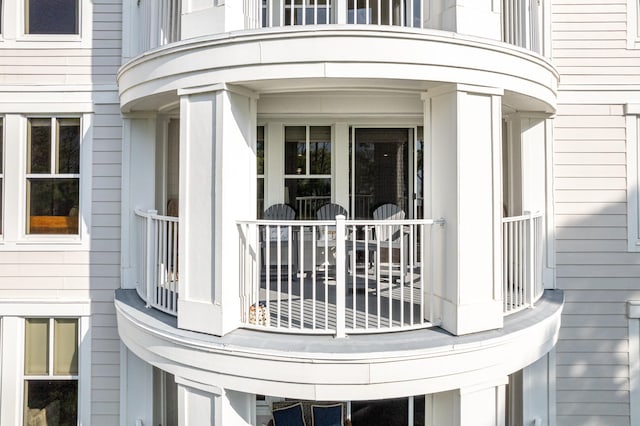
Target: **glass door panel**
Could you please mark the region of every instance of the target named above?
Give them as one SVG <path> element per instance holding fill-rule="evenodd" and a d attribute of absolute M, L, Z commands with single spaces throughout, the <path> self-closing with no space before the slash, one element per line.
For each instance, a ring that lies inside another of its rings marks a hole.
<path fill-rule="evenodd" d="M 380 205 L 387 203 L 396 204 L 405 211 L 408 217 L 412 216 L 411 204 L 409 197 L 411 183 L 409 177 L 410 168 L 409 153 L 410 140 L 414 129 L 400 128 L 355 128 L 353 136 L 351 174 L 352 183 L 351 192 L 351 210 L 355 219 L 367 219 L 372 218 L 373 209 Z"/>

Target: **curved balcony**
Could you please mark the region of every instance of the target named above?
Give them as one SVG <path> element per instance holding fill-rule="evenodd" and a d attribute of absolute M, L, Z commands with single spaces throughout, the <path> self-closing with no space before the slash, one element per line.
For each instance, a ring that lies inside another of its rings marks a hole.
<path fill-rule="evenodd" d="M 433 285 L 440 285 L 437 271 L 443 261 L 438 232 L 444 232 L 445 221 L 424 219 L 383 221 L 339 219 L 335 221 L 274 221 L 260 220 L 238 223 L 241 252 L 239 292 L 241 300 L 240 321 L 242 327 L 281 333 L 328 334 L 340 337 L 353 334 L 405 331 L 438 325 L 433 298 Z M 137 255 L 138 261 L 136 291 L 148 306 L 176 316 L 179 292 L 178 245 L 178 217 L 159 216 L 155 211 L 136 211 Z M 534 306 L 544 292 L 542 284 L 542 215 L 538 213 L 502 219 L 503 311 L 507 316 Z"/>

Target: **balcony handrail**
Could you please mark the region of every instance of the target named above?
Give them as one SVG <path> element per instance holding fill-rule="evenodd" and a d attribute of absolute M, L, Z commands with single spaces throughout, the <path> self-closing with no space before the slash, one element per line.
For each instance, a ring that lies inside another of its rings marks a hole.
<path fill-rule="evenodd" d="M 177 315 L 177 306 L 179 282 L 178 257 L 178 227 L 179 217 L 158 215 L 156 210 L 150 210 L 144 211 L 136 208 L 135 215 L 138 235 L 137 259 L 136 289 L 139 296 L 145 301 L 148 308 L 152 307 L 173 315 Z"/>
<path fill-rule="evenodd" d="M 406 330 L 433 326 L 434 322 L 434 269 L 435 241 L 433 224 L 445 225 L 442 219 L 371 220 L 347 220 L 341 215 L 334 220 L 254 220 L 238 221 L 240 244 L 240 276 L 241 322 L 244 327 L 290 333 L 323 333 L 343 337 L 348 334 Z M 380 227 L 392 228 L 393 232 L 381 232 Z M 397 235 L 384 241 L 380 236 L 386 235 Z"/>
<path fill-rule="evenodd" d="M 513 217 L 506 217 L 502 219 L 502 253 L 503 309 L 504 314 L 508 315 L 533 306 L 536 301 L 542 296 L 544 290 L 542 279 L 543 255 L 543 235 L 542 231 L 543 217 L 542 212 L 525 212 L 525 214 Z"/>

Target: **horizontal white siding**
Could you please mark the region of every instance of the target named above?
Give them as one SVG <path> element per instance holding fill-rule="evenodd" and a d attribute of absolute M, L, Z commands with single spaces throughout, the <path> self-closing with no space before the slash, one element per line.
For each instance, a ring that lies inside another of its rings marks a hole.
<path fill-rule="evenodd" d="M 92 414 L 91 425 L 110 426 L 119 424 L 119 343 L 113 302 L 114 290 L 120 286 L 120 214 L 121 180 L 121 119 L 117 96 L 115 76 L 121 61 L 121 0 L 92 0 L 93 16 L 91 41 L 89 45 L 70 44 L 57 48 L 49 48 L 41 44 L 8 40 L 0 43 L 0 86 L 25 85 L 47 87 L 54 91 L 68 85 L 93 95 L 93 131 L 92 176 L 81 176 L 91 179 L 92 214 L 91 223 L 91 251 L 21 252 L 0 251 L 0 299 L 91 299 L 92 368 L 91 408 Z M 29 113 L 28 107 L 22 113 Z"/>
<path fill-rule="evenodd" d="M 557 422 L 559 426 L 598 425 L 629 426 L 628 320 L 626 316 L 626 300 L 640 298 L 640 254 L 627 252 L 626 205 L 626 131 L 623 105 L 607 99 L 612 88 L 629 89 L 640 84 L 640 56 L 637 51 L 627 49 L 627 19 L 626 0 L 554 0 L 552 4 L 553 60 L 561 75 L 560 90 L 579 92 L 599 101 L 588 104 L 560 104 L 554 124 L 554 149 L 557 285 L 565 291 L 566 300 L 557 352 Z"/>

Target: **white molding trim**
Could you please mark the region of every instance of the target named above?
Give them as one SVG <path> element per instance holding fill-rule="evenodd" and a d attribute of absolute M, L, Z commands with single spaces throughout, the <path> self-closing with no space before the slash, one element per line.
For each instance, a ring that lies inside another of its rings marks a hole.
<path fill-rule="evenodd" d="M 640 191 L 639 160 L 638 156 L 640 142 L 638 129 L 640 122 L 640 104 L 625 104 L 626 124 L 626 138 L 627 192 L 627 241 L 628 251 L 636 252 L 640 250 L 640 203 L 639 205 Z"/>
<path fill-rule="evenodd" d="M 629 396 L 630 406 L 629 410 L 630 416 L 630 424 L 638 424 L 640 421 L 640 386 L 639 386 L 640 372 L 640 301 L 627 301 L 628 330 L 629 360 Z"/>
<path fill-rule="evenodd" d="M 67 299 L 63 300 L 59 300 L 9 299 L 0 299 L 0 317 L 9 316 L 32 317 L 65 317 L 69 316 L 78 317 L 82 317 L 91 315 L 91 302 L 89 299 L 81 300 L 71 300 Z"/>
<path fill-rule="evenodd" d="M 638 0 L 627 0 L 627 17 L 626 21 L 627 27 L 627 49 L 636 49 L 640 48 L 640 12 L 639 8 L 640 6 Z"/>

